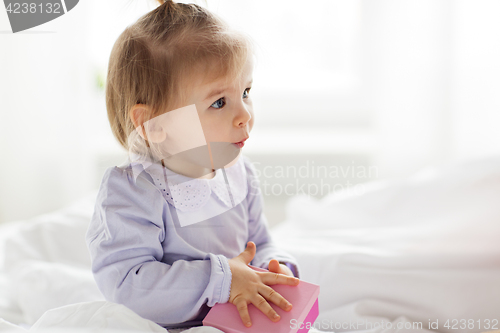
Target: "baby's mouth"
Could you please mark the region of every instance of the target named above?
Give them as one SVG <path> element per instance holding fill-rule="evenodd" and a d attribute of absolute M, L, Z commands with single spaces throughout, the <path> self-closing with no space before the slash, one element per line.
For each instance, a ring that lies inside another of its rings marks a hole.
<path fill-rule="evenodd" d="M 233 143 L 235 145 L 239 148 L 241 149 L 244 145 L 244 143 L 248 138 L 247 136 L 247 138 L 239 142 Z"/>

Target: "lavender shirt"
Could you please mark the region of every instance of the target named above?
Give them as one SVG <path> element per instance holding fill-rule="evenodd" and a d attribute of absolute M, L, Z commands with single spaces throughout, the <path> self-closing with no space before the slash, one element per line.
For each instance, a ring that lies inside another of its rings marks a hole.
<path fill-rule="evenodd" d="M 165 194 L 170 190 L 158 175 L 162 170 L 168 178 L 178 175 L 156 163 L 148 167 L 127 162 L 123 166 L 108 168 L 105 173 L 98 194 L 92 219 L 85 238 L 92 258 L 92 269 L 97 285 L 107 300 L 125 305 L 143 317 L 153 321 L 166 328 L 199 326 L 211 307 L 218 303 L 228 303 L 232 276 L 228 260 L 240 254 L 245 248 L 248 241 L 256 243 L 257 251 L 251 265 L 267 269 L 271 258 L 287 264 L 298 278 L 299 269 L 295 258 L 275 246 L 268 230 L 267 221 L 263 213 L 263 203 L 254 168 L 244 155 L 240 159 L 245 171 L 247 191 L 241 202 L 221 214 L 193 224 L 183 226 L 179 224 L 179 211 L 169 202 L 173 199 Z M 209 209 L 212 203 L 224 204 L 217 195 L 217 190 L 212 190 L 210 200 L 202 209 Z M 215 183 L 226 175 L 217 169 L 215 178 L 206 181 Z"/>

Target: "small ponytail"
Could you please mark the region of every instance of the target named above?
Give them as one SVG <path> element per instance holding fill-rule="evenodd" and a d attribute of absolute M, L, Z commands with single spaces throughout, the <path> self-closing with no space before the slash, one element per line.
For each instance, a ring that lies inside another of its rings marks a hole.
<path fill-rule="evenodd" d="M 160 6 L 169 1 L 173 1 L 171 0 L 156 0 L 160 5 Z"/>
<path fill-rule="evenodd" d="M 172 0 L 156 0 L 157 4 L 158 2 L 160 6 L 164 5 L 166 3 L 170 3 L 170 5 L 172 5 L 179 4 L 177 3 Z M 205 1 L 205 5 L 207 5 L 207 4 L 206 0 Z M 182 4 L 181 2 L 180 4 Z"/>

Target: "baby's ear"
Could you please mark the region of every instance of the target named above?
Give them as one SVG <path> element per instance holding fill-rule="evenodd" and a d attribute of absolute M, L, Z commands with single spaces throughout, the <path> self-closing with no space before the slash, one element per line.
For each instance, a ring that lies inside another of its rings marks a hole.
<path fill-rule="evenodd" d="M 155 143 L 159 143 L 164 141 L 166 137 L 166 133 L 164 133 L 162 126 L 158 123 L 157 118 L 149 119 L 147 115 L 151 114 L 151 110 L 149 106 L 144 104 L 137 104 L 131 108 L 130 113 L 130 118 L 140 136 L 144 139 L 150 142 Z"/>
<path fill-rule="evenodd" d="M 149 114 L 150 110 L 149 106 L 148 106 L 144 104 L 135 104 L 131 109 L 129 113 L 129 116 L 136 129 L 137 129 L 142 126 L 146 118 L 146 115 Z"/>

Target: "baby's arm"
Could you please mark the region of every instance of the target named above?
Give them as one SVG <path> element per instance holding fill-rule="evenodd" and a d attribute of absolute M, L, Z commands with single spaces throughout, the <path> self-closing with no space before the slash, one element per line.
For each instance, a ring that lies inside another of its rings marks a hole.
<path fill-rule="evenodd" d="M 107 300 L 126 305 L 140 315 L 161 325 L 177 324 L 196 318 L 204 303 L 210 306 L 228 301 L 231 282 L 231 272 L 227 258 L 222 255 L 207 254 L 204 260 L 186 260 L 178 259 L 169 264 L 161 262 L 164 255 L 162 243 L 166 236 L 163 221 L 169 214 L 162 202 L 163 198 L 149 182 L 139 177 L 136 183 L 128 178 L 120 168 L 114 168 L 106 172 L 97 200 L 95 210 L 87 236 L 87 243 L 91 252 L 93 273 L 99 288 Z"/>
<path fill-rule="evenodd" d="M 263 200 L 255 170 L 248 159 L 245 156 L 245 165 L 248 177 L 248 183 L 249 193 L 247 198 L 248 202 L 249 220 L 249 239 L 246 241 L 252 241 L 256 244 L 257 252 L 252 262 L 252 265 L 267 269 L 269 264 L 270 260 L 275 259 L 279 262 L 288 267 L 295 276 L 299 278 L 299 269 L 295 258 L 286 252 L 278 248 L 273 242 L 269 232 L 267 220 L 263 212 Z"/>

